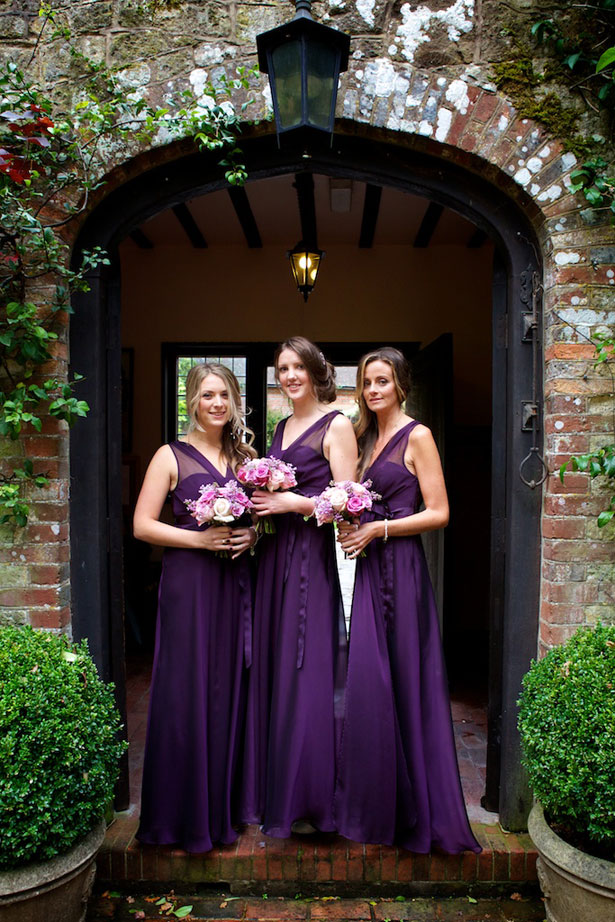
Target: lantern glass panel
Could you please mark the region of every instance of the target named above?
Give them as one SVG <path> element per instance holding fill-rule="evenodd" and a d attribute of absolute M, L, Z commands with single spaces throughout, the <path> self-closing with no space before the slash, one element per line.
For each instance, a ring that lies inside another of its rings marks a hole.
<path fill-rule="evenodd" d="M 298 126 L 302 120 L 301 54 L 301 41 L 291 41 L 278 46 L 271 53 L 271 68 L 275 78 L 277 105 L 281 130 L 284 130 Z"/>
<path fill-rule="evenodd" d="M 337 88 L 333 85 L 337 72 L 338 50 L 316 42 L 308 41 L 306 51 L 307 86 L 308 106 L 308 121 L 312 126 L 331 131 L 332 100 Z"/>

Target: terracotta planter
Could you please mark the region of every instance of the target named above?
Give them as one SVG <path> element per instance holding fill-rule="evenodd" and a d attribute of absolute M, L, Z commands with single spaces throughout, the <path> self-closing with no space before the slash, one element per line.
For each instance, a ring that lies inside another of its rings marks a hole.
<path fill-rule="evenodd" d="M 557 836 L 545 821 L 542 807 L 537 802 L 531 811 L 528 823 L 528 830 L 539 854 L 537 862 L 538 877 L 545 900 L 545 907 L 548 922 L 612 922 L 615 918 L 615 863 L 593 857 L 576 849 Z"/>
<path fill-rule="evenodd" d="M 31 864 L 17 870 L 0 872 L 0 922 L 83 922 L 95 874 L 95 857 L 104 839 L 105 827 L 104 821 L 85 837 L 75 844 L 69 852 L 44 862 Z"/>

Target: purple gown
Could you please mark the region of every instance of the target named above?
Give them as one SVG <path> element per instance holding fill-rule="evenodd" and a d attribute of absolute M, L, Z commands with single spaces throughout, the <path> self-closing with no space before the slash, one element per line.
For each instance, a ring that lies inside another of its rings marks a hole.
<path fill-rule="evenodd" d="M 176 844 L 191 852 L 206 852 L 216 843 L 231 843 L 238 837 L 232 825 L 236 818 L 235 793 L 245 705 L 245 668 L 251 657 L 251 593 L 248 554 L 233 560 L 216 556 L 212 551 L 169 547 L 164 552 L 144 763 L 140 825 L 137 835 L 141 842 L 153 844 Z M 199 527 L 184 505 L 184 499 L 196 499 L 200 485 L 215 482 L 222 484 L 234 478 L 230 467 L 223 477 L 194 446 L 177 441 L 170 446 L 177 459 L 179 478 L 171 499 L 177 527 L 195 530 Z"/>
<path fill-rule="evenodd" d="M 400 845 L 414 852 L 429 853 L 434 846 L 449 853 L 480 850 L 468 824 L 458 770 L 436 606 L 420 535 L 373 540 L 366 548 L 366 556 L 358 558 L 352 610 L 345 709 L 334 812 L 339 833 L 358 842 Z M 412 421 L 397 432 L 365 473 L 382 499 L 361 521 L 400 518 L 417 512 L 421 501 L 418 478 L 405 467 L 403 459 L 410 431 L 419 423 Z"/>
<path fill-rule="evenodd" d="M 246 822 L 262 823 L 266 835 L 289 837 L 293 820 L 306 820 L 322 831 L 334 830 L 332 814 L 336 759 L 345 675 L 346 632 L 335 558 L 334 536 L 332 526 L 317 527 L 313 519 L 306 522 L 301 514 L 289 513 L 273 516 L 276 533 L 263 535 L 255 598 L 253 663 L 250 671 L 247 712 L 242 817 Z M 298 484 L 294 491 L 312 497 L 327 487 L 332 475 L 322 447 L 326 432 L 337 411 L 333 411 L 317 421 L 282 451 L 285 420 L 278 425 L 269 454 L 295 465 Z"/>

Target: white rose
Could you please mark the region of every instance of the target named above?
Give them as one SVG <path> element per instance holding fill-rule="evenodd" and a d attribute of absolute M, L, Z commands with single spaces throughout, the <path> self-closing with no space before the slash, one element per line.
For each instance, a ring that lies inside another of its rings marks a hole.
<path fill-rule="evenodd" d="M 277 490 L 284 482 L 285 476 L 283 472 L 278 470 L 272 470 L 269 476 L 268 490 L 273 491 Z"/>
<path fill-rule="evenodd" d="M 228 522 L 233 521 L 234 517 L 231 513 L 231 504 L 225 497 L 220 497 L 213 503 L 214 518 L 216 521 L 223 522 Z"/>
<path fill-rule="evenodd" d="M 328 492 L 328 498 L 334 510 L 339 512 L 343 511 L 346 507 L 348 497 L 347 496 L 346 491 L 340 488 L 331 488 Z"/>

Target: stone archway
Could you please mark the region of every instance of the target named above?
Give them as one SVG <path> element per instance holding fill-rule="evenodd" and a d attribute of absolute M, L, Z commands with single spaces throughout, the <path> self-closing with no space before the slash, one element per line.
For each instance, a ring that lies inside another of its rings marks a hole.
<path fill-rule="evenodd" d="M 505 281 L 494 306 L 494 322 L 506 335 L 495 337 L 495 363 L 506 394 L 494 424 L 494 497 L 492 617 L 491 758 L 492 787 L 500 791 L 499 809 L 503 822 L 512 829 L 522 827 L 529 801 L 520 767 L 515 721 L 515 703 L 521 677 L 536 651 L 539 601 L 540 542 L 539 537 L 540 493 L 523 485 L 517 475 L 518 464 L 530 448 L 530 434 L 521 428 L 521 403 L 528 399 L 527 382 L 531 375 L 532 349 L 518 337 L 520 314 L 527 309 L 526 277 L 539 270 L 537 242 L 527 216 L 507 194 L 464 167 L 418 149 L 424 142 L 400 144 L 401 137 L 354 127 L 336 138 L 334 149 L 312 156 L 312 168 L 337 176 L 358 176 L 418 193 L 455 208 L 489 233 L 498 245 Z M 94 278 L 91 294 L 81 297 L 71 328 L 71 357 L 76 367 L 89 367 L 84 396 L 94 409 L 88 420 L 71 435 L 71 462 L 83 472 L 71 488 L 73 632 L 88 636 L 104 672 L 122 685 L 121 533 L 115 510 L 119 509 L 119 269 L 116 259 L 110 270 Z M 122 184 L 118 183 L 89 217 L 78 243 L 81 248 L 96 242 L 113 252 L 121 238 L 146 216 L 191 196 L 222 186 L 213 157 L 192 153 L 140 172 Z M 303 158 L 290 154 L 281 155 L 270 136 L 251 138 L 245 147 L 251 178 L 304 168 Z M 516 576 L 524 573 L 522 585 Z"/>

